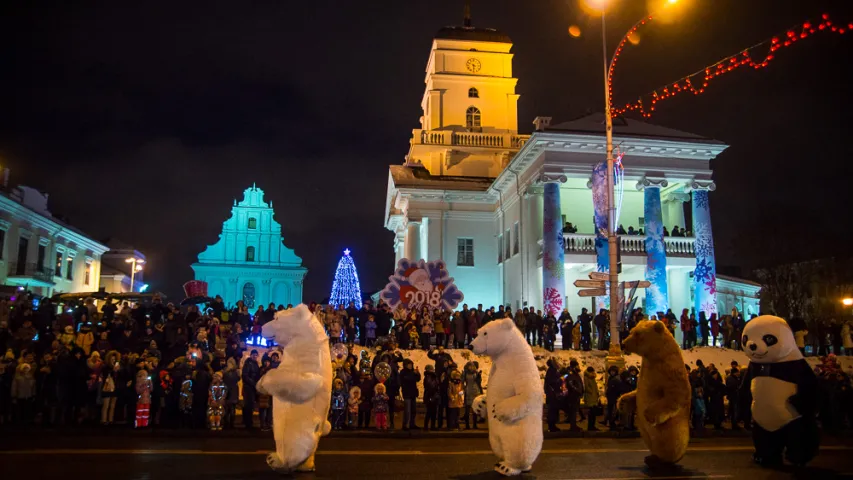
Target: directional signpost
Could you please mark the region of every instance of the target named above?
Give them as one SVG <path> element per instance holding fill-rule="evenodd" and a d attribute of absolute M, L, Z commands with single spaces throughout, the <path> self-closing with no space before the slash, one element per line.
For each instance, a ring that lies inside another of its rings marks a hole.
<path fill-rule="evenodd" d="M 581 279 L 575 281 L 573 286 L 584 289 L 577 292 L 580 297 L 593 297 L 606 295 L 609 287 L 609 274 L 598 272 L 591 272 L 589 275 L 589 280 Z M 644 281 L 636 281 L 620 282 L 619 288 L 623 291 L 626 288 L 632 289 L 632 292 L 639 288 L 646 288 L 650 287 L 650 282 Z"/>

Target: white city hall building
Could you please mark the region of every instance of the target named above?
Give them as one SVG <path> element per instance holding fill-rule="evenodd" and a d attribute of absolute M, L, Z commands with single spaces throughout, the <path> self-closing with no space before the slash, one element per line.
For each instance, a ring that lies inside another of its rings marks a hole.
<path fill-rule="evenodd" d="M 411 145 L 404 165 L 390 165 L 384 219 L 386 228 L 394 232 L 396 259 L 443 259 L 468 304 L 544 307 L 543 279 L 556 273 L 563 280 L 562 302 L 575 317 L 583 307 L 594 308 L 596 299 L 579 297 L 573 283 L 599 268 L 594 224 L 593 169 L 605 159 L 604 115 L 599 114 L 552 126 L 549 118 L 537 118 L 533 135 L 518 134 L 516 82 L 512 70 L 511 39 L 495 30 L 466 26 L 441 28 L 433 41 L 427 64 L 420 127 L 412 131 Z M 683 307 L 726 313 L 734 306 L 746 314 L 758 313 L 758 284 L 720 276 L 713 282 L 699 284 L 696 279 L 714 276 L 711 220 L 695 225 L 696 218 L 708 213 L 707 194 L 714 189 L 709 162 L 726 148 L 725 144 L 687 133 L 637 121 L 614 118 L 614 143 L 624 155 L 624 193 L 618 223 L 638 230 L 652 224 L 701 232 L 708 245 L 701 247 L 698 271 L 695 237 L 657 237 L 663 244 L 663 261 L 646 251 L 652 235 L 621 235 L 622 280 L 642 280 L 652 272 L 655 291 L 664 295 L 655 308 L 666 306 L 678 315 Z M 562 249 L 562 270 L 550 267 L 556 257 L 543 269 L 543 250 Z M 572 222 L 577 233 L 556 232 L 543 239 L 543 228 L 551 231 L 556 223 Z M 638 290 L 639 305 L 645 305 L 646 290 Z M 701 212 L 697 215 L 696 195 L 700 195 Z M 658 219 L 645 218 L 650 210 Z"/>

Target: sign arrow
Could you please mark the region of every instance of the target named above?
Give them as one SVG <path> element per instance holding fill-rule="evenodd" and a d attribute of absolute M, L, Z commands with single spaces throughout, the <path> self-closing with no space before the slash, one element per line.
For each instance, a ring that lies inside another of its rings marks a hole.
<path fill-rule="evenodd" d="M 597 280 L 589 280 L 579 279 L 574 282 L 574 287 L 585 288 L 606 288 L 606 282 Z"/>
<path fill-rule="evenodd" d="M 601 281 L 609 281 L 610 277 L 609 278 L 609 273 L 601 272 L 590 272 L 588 277 L 592 280 Z"/>
<path fill-rule="evenodd" d="M 578 290 L 578 295 L 581 297 L 587 297 L 604 296 L 607 291 L 605 288 L 596 288 L 592 289 Z"/>
<path fill-rule="evenodd" d="M 649 288 L 651 284 L 650 283 L 649 281 L 630 281 L 626 282 L 622 282 L 623 284 L 623 288 Z"/>

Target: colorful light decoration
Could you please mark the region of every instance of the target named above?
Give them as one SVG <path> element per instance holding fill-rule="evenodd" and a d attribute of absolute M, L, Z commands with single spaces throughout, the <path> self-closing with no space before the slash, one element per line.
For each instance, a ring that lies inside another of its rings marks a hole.
<path fill-rule="evenodd" d="M 651 21 L 653 17 L 649 15 L 635 24 L 623 37 L 613 55 L 608 67 L 607 79 L 608 83 L 608 101 L 610 104 L 611 112 L 613 108 L 612 103 L 613 92 L 612 81 L 615 67 L 626 43 L 631 41 L 631 39 L 642 26 Z"/>
<path fill-rule="evenodd" d="M 618 151 L 616 157 L 614 160 L 614 185 L 616 197 L 616 216 L 614 222 L 618 226 L 621 214 L 621 210 L 624 196 L 624 167 L 622 160 L 624 156 L 624 152 Z"/>
<path fill-rule="evenodd" d="M 628 112 L 638 111 L 645 118 L 651 117 L 658 102 L 672 97 L 680 93 L 689 92 L 698 95 L 705 92 L 711 80 L 742 67 L 751 67 L 756 70 L 767 67 L 770 62 L 775 58 L 775 52 L 788 47 L 819 32 L 827 32 L 843 34 L 853 30 L 853 22 L 840 26 L 834 24 L 830 19 L 828 14 L 823 14 L 820 24 L 808 21 L 789 29 L 782 35 L 771 37 L 736 54 L 725 58 L 699 71 L 695 72 L 652 92 L 650 106 L 645 103 L 642 96 L 635 101 L 616 108 L 611 109 L 612 115 L 622 115 Z M 623 40 L 618 47 L 608 73 L 608 80 L 611 98 L 612 94 L 611 78 L 616 61 L 626 40 L 637 28 L 645 23 L 645 21 L 634 27 Z M 754 60 L 750 55 L 750 51 L 769 45 L 769 51 L 761 61 Z M 702 75 L 701 82 L 695 82 L 693 78 Z M 650 16 L 646 21 L 651 20 Z"/>
<path fill-rule="evenodd" d="M 349 249 L 344 249 L 344 255 L 339 261 L 336 271 L 329 303 L 334 306 L 341 305 L 347 306 L 352 301 L 358 309 L 362 304 L 361 293 L 357 271 Z"/>

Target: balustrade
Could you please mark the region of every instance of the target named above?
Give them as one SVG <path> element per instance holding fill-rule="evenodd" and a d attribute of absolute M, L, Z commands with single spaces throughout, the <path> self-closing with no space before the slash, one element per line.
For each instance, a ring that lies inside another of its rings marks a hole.
<path fill-rule="evenodd" d="M 595 253 L 595 235 L 583 234 L 564 234 L 565 253 Z M 693 257 L 695 238 L 689 237 L 664 237 L 665 248 L 668 256 L 673 257 Z M 628 236 L 624 235 L 620 236 L 622 253 L 624 255 L 645 255 L 646 251 L 645 242 L 646 236 Z"/>
<path fill-rule="evenodd" d="M 527 135 L 496 133 L 464 132 L 455 132 L 447 130 L 436 130 L 432 131 L 422 130 L 414 130 L 414 137 L 417 143 L 428 145 L 444 145 L 491 148 L 500 148 L 521 149 L 531 136 Z"/>

